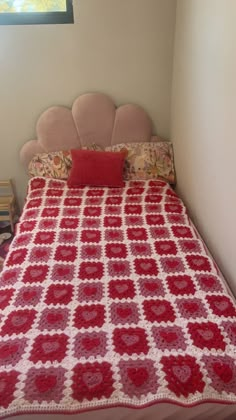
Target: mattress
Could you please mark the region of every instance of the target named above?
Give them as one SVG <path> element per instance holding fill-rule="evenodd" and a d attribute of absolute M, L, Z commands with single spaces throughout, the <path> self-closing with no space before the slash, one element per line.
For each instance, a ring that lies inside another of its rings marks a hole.
<path fill-rule="evenodd" d="M 234 412 L 236 397 L 235 345 L 236 341 L 236 305 L 217 267 L 189 219 L 185 206 L 170 186 L 165 181 L 127 181 L 122 188 L 68 188 L 66 182 L 42 178 L 34 178 L 29 181 L 26 203 L 0 279 L 0 418 L 21 414 L 54 413 L 58 419 L 60 414 L 77 413 L 90 419 L 94 410 L 100 409 L 102 413 L 123 413 L 133 419 L 135 412 L 149 412 L 148 418 L 165 418 L 164 413 L 178 417 L 180 407 L 189 407 L 187 416 L 195 412 L 200 414 L 213 407 L 212 413 L 229 413 Z"/>

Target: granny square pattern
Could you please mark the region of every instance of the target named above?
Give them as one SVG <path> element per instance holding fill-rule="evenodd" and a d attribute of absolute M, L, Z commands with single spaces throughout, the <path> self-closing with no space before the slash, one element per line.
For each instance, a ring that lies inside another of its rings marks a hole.
<path fill-rule="evenodd" d="M 205 402 L 236 403 L 236 306 L 215 264 L 188 217 L 185 206 L 169 185 L 164 180 L 126 181 L 123 188 L 96 188 L 92 187 L 68 188 L 65 181 L 36 177 L 29 180 L 28 194 L 23 212 L 0 278 L 0 418 L 21 413 L 75 413 L 95 409 L 116 406 L 142 407 L 164 401 L 187 406 Z"/>

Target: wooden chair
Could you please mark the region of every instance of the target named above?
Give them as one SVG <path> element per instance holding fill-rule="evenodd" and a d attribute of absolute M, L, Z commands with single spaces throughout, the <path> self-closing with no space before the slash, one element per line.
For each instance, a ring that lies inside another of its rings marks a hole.
<path fill-rule="evenodd" d="M 10 221 L 11 228 L 12 234 L 14 231 L 14 217 L 16 213 L 16 206 L 17 208 L 12 182 L 11 180 L 6 180 L 4 181 L 0 181 L 0 221 Z"/>

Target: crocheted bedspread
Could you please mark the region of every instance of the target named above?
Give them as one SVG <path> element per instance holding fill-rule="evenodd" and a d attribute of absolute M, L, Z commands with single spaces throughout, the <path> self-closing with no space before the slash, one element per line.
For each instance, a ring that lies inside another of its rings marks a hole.
<path fill-rule="evenodd" d="M 0 416 L 28 412 L 46 412 L 67 413 L 112 406 L 143 407 L 150 404 L 166 401 L 187 406 L 205 401 L 236 403 L 236 312 L 234 300 L 230 297 L 217 268 L 189 220 L 184 205 L 168 184 L 162 181 L 130 181 L 122 188 L 96 188 L 88 187 L 69 189 L 66 182 L 33 177 L 29 183 L 28 194 L 23 213 L 1 276 L 0 287 Z"/>

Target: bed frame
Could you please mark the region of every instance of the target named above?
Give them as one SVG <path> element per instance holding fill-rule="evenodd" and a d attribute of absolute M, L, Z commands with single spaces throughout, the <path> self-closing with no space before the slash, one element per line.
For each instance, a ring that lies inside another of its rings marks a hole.
<path fill-rule="evenodd" d="M 148 115 L 140 106 L 128 104 L 116 107 L 112 99 L 102 93 L 86 93 L 76 98 L 71 109 L 56 106 L 48 109 L 40 116 L 36 127 L 37 139 L 29 141 L 23 146 L 20 152 L 20 158 L 25 168 L 36 153 L 63 150 L 88 146 L 95 143 L 103 147 L 128 142 L 160 141 L 160 137 L 152 135 L 152 123 Z M 141 409 L 117 408 L 102 409 L 95 412 L 90 412 L 67 416 L 58 414 L 30 415 L 31 420 L 38 420 L 42 418 L 46 420 L 61 420 L 66 418 L 80 420 L 107 420 L 113 418 L 117 420 L 125 419 L 130 420 L 146 419 L 151 420 L 195 420 L 199 419 L 232 420 L 236 418 L 236 405 L 206 403 L 190 408 L 185 408 L 166 403 L 160 404 Z M 16 420 L 26 420 L 30 417 L 25 415 L 11 417 Z"/>

